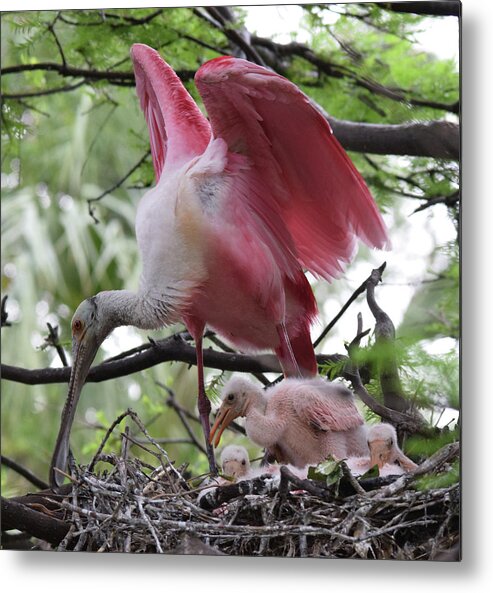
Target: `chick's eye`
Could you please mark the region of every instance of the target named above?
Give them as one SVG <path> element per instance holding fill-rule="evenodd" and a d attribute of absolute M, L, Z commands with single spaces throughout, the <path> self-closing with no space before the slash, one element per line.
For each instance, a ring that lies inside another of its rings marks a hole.
<path fill-rule="evenodd" d="M 246 464 L 245 460 L 242 460 L 242 465 L 245 465 Z"/>
<path fill-rule="evenodd" d="M 392 437 L 389 441 L 389 445 L 392 446 L 393 446 L 394 443 Z"/>
<path fill-rule="evenodd" d="M 235 397 L 233 393 L 230 393 L 227 398 L 229 402 L 233 401 Z"/>

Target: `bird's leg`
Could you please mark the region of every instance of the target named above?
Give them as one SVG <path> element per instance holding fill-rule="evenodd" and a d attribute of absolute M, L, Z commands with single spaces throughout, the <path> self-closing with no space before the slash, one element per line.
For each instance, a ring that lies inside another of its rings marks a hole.
<path fill-rule="evenodd" d="M 209 441 L 210 431 L 210 423 L 209 419 L 211 410 L 211 404 L 205 392 L 203 360 L 203 351 L 202 344 L 203 338 L 201 333 L 195 336 L 195 337 L 198 377 L 198 405 L 199 415 L 205 437 L 206 449 L 211 475 L 217 475 L 218 472 L 214 456 L 214 451 L 212 445 Z"/>
<path fill-rule="evenodd" d="M 282 322 L 276 326 L 276 328 L 280 342 L 279 348 L 276 348 L 276 352 L 282 367 L 285 376 L 292 377 L 303 377 L 292 348 L 285 324 Z"/>

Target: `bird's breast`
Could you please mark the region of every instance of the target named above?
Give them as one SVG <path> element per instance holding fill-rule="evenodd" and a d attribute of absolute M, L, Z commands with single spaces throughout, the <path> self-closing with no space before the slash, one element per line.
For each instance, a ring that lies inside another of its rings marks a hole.
<path fill-rule="evenodd" d="M 206 250 L 204 244 L 204 237 L 199 208 L 183 195 L 184 191 L 179 181 L 175 179 L 167 183 L 161 183 L 142 198 L 138 208 L 136 222 L 136 234 L 142 261 L 142 274 L 141 281 L 147 292 L 168 294 L 173 293 L 175 300 L 187 300 L 194 291 L 205 281 L 207 274 L 205 260 Z"/>

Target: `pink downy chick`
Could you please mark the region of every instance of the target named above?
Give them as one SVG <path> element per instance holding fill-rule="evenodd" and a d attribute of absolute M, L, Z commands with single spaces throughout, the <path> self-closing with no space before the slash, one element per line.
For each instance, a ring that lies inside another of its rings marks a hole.
<path fill-rule="evenodd" d="M 338 460 L 353 455 L 363 455 L 368 452 L 363 420 L 355 405 L 352 393 L 342 385 L 330 382 L 319 377 L 311 379 L 286 379 L 264 391 L 261 387 L 242 377 L 233 377 L 223 388 L 223 400 L 211 431 L 211 441 L 217 447 L 224 429 L 236 418 L 242 416 L 246 417 L 245 425 L 247 436 L 255 443 L 268 449 L 280 463 L 287 463 L 299 468 L 318 464 L 330 454 Z"/>
<path fill-rule="evenodd" d="M 395 429 L 392 425 L 385 423 L 381 423 L 367 427 L 367 440 L 370 456 L 354 457 L 347 458 L 346 462 L 353 475 L 362 475 L 368 471 L 374 466 L 378 466 L 379 476 L 397 475 L 401 475 L 414 469 L 418 466 L 402 452 L 398 445 L 397 436 Z"/>

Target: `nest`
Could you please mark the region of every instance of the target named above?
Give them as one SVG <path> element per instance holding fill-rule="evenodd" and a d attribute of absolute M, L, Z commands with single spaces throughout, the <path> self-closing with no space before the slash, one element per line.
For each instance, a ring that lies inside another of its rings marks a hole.
<path fill-rule="evenodd" d="M 219 486 L 190 474 L 186 466 L 176 467 L 159 443 L 151 437 L 137 415 L 129 410 L 120 416 L 108 431 L 91 463 L 86 466 L 71 464 L 71 481 L 55 491 L 47 490 L 10 499 L 2 499 L 2 546 L 32 549 L 32 536 L 38 549 L 109 552 L 347 558 L 426 560 L 459 560 L 460 488 L 457 482 L 444 487 L 422 487 L 421 477 L 447 478 L 451 463 L 459 456 L 459 443 L 446 445 L 412 472 L 401 476 L 356 480 L 342 462 L 343 476 L 328 484 L 326 479 L 301 479 L 282 466 L 277 473 Z M 133 419 L 143 436 L 137 440 L 125 429 L 119 454 L 103 452 L 112 431 L 127 415 Z M 148 463 L 134 454 L 142 451 L 155 463 Z M 129 443 L 137 445 L 130 456 Z"/>
<path fill-rule="evenodd" d="M 459 537 L 460 485 L 422 490 L 415 488 L 416 479 L 425 473 L 441 471 L 458 455 L 458 443 L 446 446 L 412 473 L 394 478 L 380 478 L 357 481 L 348 474 L 332 486 L 318 480 L 301 480 L 282 467 L 278 477 L 266 476 L 215 488 L 204 494 L 204 486 L 187 474 L 187 469 L 171 463 L 165 450 L 146 431 L 134 414 L 133 419 L 138 422 L 148 441 L 144 448 L 160 459 L 157 468 L 129 455 L 125 438 L 120 455 L 102 453 L 103 442 L 93 462 L 88 467 L 73 467 L 69 493 L 59 503 L 64 521 L 69 527 L 57 550 L 151 553 L 346 558 L 423 560 L 457 559 Z M 110 463 L 110 469 L 100 473 L 94 471 L 95 461 Z M 443 556 L 445 550 L 453 550 L 451 558 Z"/>

